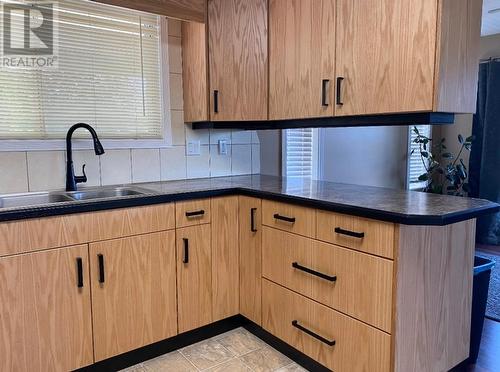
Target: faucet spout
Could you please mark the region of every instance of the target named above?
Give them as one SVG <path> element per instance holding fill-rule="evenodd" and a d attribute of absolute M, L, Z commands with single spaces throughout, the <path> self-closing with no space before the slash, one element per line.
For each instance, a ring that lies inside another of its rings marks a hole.
<path fill-rule="evenodd" d="M 73 134 L 77 129 L 81 128 L 85 129 L 90 132 L 93 140 L 94 150 L 95 154 L 99 156 L 105 153 L 104 149 L 102 145 L 94 128 L 89 125 L 85 123 L 77 123 L 70 128 L 67 133 L 66 140 L 66 154 L 67 158 L 66 175 L 66 191 L 77 191 L 77 183 L 82 183 L 88 181 L 84 170 L 85 164 L 83 167 L 83 176 L 75 176 L 73 164 L 72 153 L 72 138 Z"/>

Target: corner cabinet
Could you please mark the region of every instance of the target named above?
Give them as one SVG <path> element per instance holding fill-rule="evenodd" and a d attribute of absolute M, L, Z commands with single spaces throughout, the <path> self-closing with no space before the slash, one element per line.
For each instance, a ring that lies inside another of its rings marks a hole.
<path fill-rule="evenodd" d="M 208 0 L 208 23 L 202 26 L 185 22 L 183 28 L 183 78 L 186 83 L 184 93 L 186 122 L 219 121 L 256 121 L 375 115 L 441 112 L 446 113 L 468 113 L 475 111 L 476 100 L 482 0 L 379 0 L 370 2 L 362 0 Z"/>

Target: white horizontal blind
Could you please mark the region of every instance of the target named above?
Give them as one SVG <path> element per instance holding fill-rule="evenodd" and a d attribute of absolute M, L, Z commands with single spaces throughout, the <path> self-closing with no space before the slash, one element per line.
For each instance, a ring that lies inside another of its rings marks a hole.
<path fill-rule="evenodd" d="M 288 177 L 304 177 L 311 178 L 314 174 L 315 159 L 314 138 L 314 129 L 310 128 L 305 128 L 303 129 L 289 129 L 285 131 L 286 151 L 285 155 L 286 163 L 285 175 Z"/>
<path fill-rule="evenodd" d="M 419 144 L 414 142 L 417 136 L 413 130 L 414 126 L 410 126 L 408 130 L 409 130 L 409 145 L 408 168 L 408 189 L 413 190 L 422 189 L 427 185 L 427 181 L 419 181 L 418 178 L 421 175 L 426 172 L 425 167 L 420 155 L 420 148 Z M 431 138 L 431 125 L 416 125 L 421 135 Z"/>
<path fill-rule="evenodd" d="M 124 138 L 128 139 L 159 138 L 163 136 L 159 21 L 158 16 L 82 0 L 59 0 L 56 6 L 58 31 L 55 40 L 57 44 L 58 69 L 36 70 L 0 69 L 0 139 L 63 139 L 68 128 L 78 122 L 85 122 L 95 127 L 101 138 Z M 16 22 L 22 23 L 24 19 L 20 17 Z"/>

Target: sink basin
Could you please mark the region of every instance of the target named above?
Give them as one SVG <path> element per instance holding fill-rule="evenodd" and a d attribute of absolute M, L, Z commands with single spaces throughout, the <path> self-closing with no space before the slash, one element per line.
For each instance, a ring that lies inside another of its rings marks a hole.
<path fill-rule="evenodd" d="M 81 201 L 86 200 L 101 199 L 108 198 L 125 197 L 129 196 L 142 195 L 146 193 L 135 188 L 127 187 L 117 187 L 115 188 L 103 188 L 87 190 L 83 190 L 74 192 L 67 193 L 68 196 L 74 200 L 79 200 Z"/>
<path fill-rule="evenodd" d="M 74 200 L 68 196 L 64 194 L 42 192 L 40 193 L 35 193 L 6 196 L 0 197 L 0 208 L 4 208 L 21 207 L 47 204 L 54 203 L 69 202 Z"/>

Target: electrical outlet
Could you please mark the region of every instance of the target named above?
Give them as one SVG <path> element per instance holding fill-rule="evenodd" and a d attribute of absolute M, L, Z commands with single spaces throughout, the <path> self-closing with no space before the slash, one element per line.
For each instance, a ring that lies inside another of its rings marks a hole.
<path fill-rule="evenodd" d="M 222 155 L 226 155 L 228 154 L 227 141 L 228 140 L 219 140 L 218 143 L 219 154 Z"/>
<path fill-rule="evenodd" d="M 189 156 L 196 156 L 201 154 L 200 149 L 200 142 L 199 140 L 197 141 L 189 141 L 186 148 L 186 155 Z"/>

